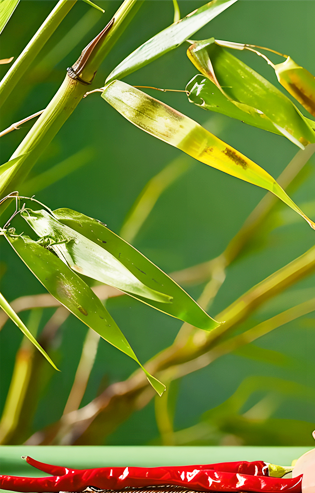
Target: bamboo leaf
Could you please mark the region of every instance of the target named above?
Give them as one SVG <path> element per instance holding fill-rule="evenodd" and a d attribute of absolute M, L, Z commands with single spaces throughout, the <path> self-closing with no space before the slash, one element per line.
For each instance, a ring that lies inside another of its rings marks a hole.
<path fill-rule="evenodd" d="M 188 15 L 184 18 L 173 24 L 156 35 L 140 46 L 119 64 L 111 73 L 107 78 L 106 82 L 125 77 L 135 71 L 155 60 L 166 53 L 176 48 L 215 17 L 237 1 L 238 0 L 215 0 L 206 4 Z"/>
<path fill-rule="evenodd" d="M 102 12 L 103 13 L 106 11 L 94 3 L 90 0 L 82 0 L 86 3 L 96 9 Z"/>
<path fill-rule="evenodd" d="M 29 340 L 42 354 L 51 365 L 58 371 L 59 371 L 51 359 L 24 324 L 10 305 L 0 292 L 0 306 L 7 315 L 17 326 L 22 332 Z"/>
<path fill-rule="evenodd" d="M 241 121 L 252 126 L 280 135 L 282 135 L 281 131 L 273 125 L 272 121 L 263 114 L 251 107 L 247 106 L 248 111 L 245 111 L 223 94 L 220 89 L 207 78 L 200 74 L 189 81 L 186 87 L 189 101 L 194 104 L 206 110 L 216 112 Z"/>
<path fill-rule="evenodd" d="M 9 20 L 13 14 L 20 0 L 0 0 L 0 34 L 1 34 Z"/>
<path fill-rule="evenodd" d="M 99 299 L 85 282 L 65 265 L 66 264 L 50 251 L 26 236 L 21 236 L 11 235 L 7 233 L 6 238 L 12 247 L 18 255 L 37 278 L 50 293 L 53 296 L 81 321 L 100 335 L 105 340 L 138 363 L 145 373 L 148 380 L 154 389 L 161 395 L 166 387 L 146 371 L 139 361 L 124 335 Z"/>
<path fill-rule="evenodd" d="M 150 288 L 137 279 L 121 262 L 103 248 L 76 231 L 61 223 L 45 210 L 37 211 L 33 211 L 29 209 L 24 209 L 21 213 L 21 215 L 46 245 L 50 249 L 74 271 L 103 283 L 110 285 L 128 294 L 138 295 L 163 303 L 167 303 L 171 302 L 171 296 L 157 292 L 156 290 Z"/>
<path fill-rule="evenodd" d="M 203 94 L 207 99 L 206 104 L 214 105 L 218 99 L 218 112 L 222 106 L 222 113 L 227 114 L 231 109 L 231 116 L 263 129 L 269 130 L 273 125 L 275 133 L 280 133 L 302 149 L 310 143 L 315 143 L 315 122 L 304 117 L 290 99 L 265 79 L 222 47 L 218 45 L 214 38 L 194 43 L 187 51 L 188 57 L 200 72 L 210 80 L 214 88 L 214 99 L 211 103 L 211 94 L 200 93 L 195 87 L 195 93 L 200 99 L 204 99 Z M 219 90 L 222 96 L 217 95 Z M 193 92 L 192 101 L 194 96 Z"/>
<path fill-rule="evenodd" d="M 179 286 L 168 276 L 138 251 L 96 219 L 90 218 L 78 212 L 67 209 L 58 209 L 53 212 L 60 222 L 79 232 L 93 242 L 101 246 L 117 259 L 134 275 L 144 284 L 153 288 L 172 297 L 172 303 L 160 303 L 143 297 L 139 295 L 134 295 L 135 298 L 167 314 L 189 323 L 201 329 L 207 330 L 211 330 L 215 328 L 220 324 L 212 319 L 209 315 L 205 313 L 199 305 Z"/>
<path fill-rule="evenodd" d="M 274 66 L 277 77 L 280 83 L 296 100 L 300 102 L 307 111 L 315 117 L 315 77 L 308 71 L 294 62 L 289 56 L 285 62 Z"/>
<path fill-rule="evenodd" d="M 114 81 L 105 86 L 102 97 L 131 123 L 157 138 L 179 149 L 198 160 L 208 165 L 248 182 L 272 192 L 285 203 L 303 217 L 314 230 L 315 225 L 295 204 L 271 175 L 255 163 L 213 135 L 193 120 L 161 102 L 147 95 L 139 90 L 120 81 Z"/>

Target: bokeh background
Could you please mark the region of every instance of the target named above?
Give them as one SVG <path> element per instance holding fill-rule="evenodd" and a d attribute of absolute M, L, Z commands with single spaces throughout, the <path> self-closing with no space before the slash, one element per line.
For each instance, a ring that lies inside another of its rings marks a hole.
<path fill-rule="evenodd" d="M 166 433 L 161 427 L 160 405 L 152 398 L 117 426 L 100 428 L 97 444 L 130 445 L 154 444 L 203 445 L 219 444 L 288 445 L 312 445 L 311 433 L 315 425 L 315 314 L 311 313 L 277 329 L 260 339 L 171 384 L 165 408 L 170 423 Z M 97 93 L 82 101 L 35 167 L 24 190 L 52 208 L 69 207 L 101 220 L 119 234 L 131 208 L 148 181 L 179 156 L 181 152 L 136 129 L 104 102 Z M 266 192 L 185 157 L 186 170 L 161 194 L 132 244 L 169 274 L 209 260 L 221 254 Z M 195 35 L 194 39 L 214 38 L 265 46 L 290 55 L 297 62 L 315 74 L 313 41 L 314 35 L 315 1 L 239 0 L 236 4 L 215 19 Z M 63 80 L 66 68 L 78 58 L 82 49 L 104 26 L 118 6 L 119 1 L 98 1 L 107 12 L 102 14 L 80 1 L 76 4 L 17 87 L 1 114 L 1 129 L 20 119 L 45 107 Z M 15 431 L 5 438 L 3 444 L 21 444 L 37 431 L 59 420 L 64 410 L 73 382 L 88 329 L 71 315 L 61 324 L 47 350 L 62 372 L 57 373 L 44 361 L 34 369 Z M 227 277 L 209 309 L 213 317 L 253 286 L 313 246 L 314 233 L 301 218 L 279 203 L 249 249 L 226 270 Z M 151 91 L 152 95 L 191 117 L 277 177 L 297 152 L 297 148 L 286 139 L 194 107 L 182 93 L 158 93 Z M 106 306 L 131 343 L 140 360 L 144 362 L 173 342 L 182 324 L 128 297 L 109 299 Z M 173 21 L 173 5 L 171 1 L 151 1 L 147 0 L 97 73 L 94 86 L 101 87 L 108 73 L 135 48 Z M 182 89 L 197 72 L 185 55 L 186 46 L 182 46 L 125 79 L 130 84 Z M 54 1 L 22 1 L 1 37 L 0 57 L 17 56 L 53 7 Z M 81 405 L 85 405 L 111 384 L 126 379 L 136 368 L 135 363 L 101 340 Z M 44 293 L 43 289 L 2 238 L 0 268 L 1 290 L 10 302 L 19 297 Z M 237 330 L 245 330 L 315 295 L 315 276 L 309 276 L 261 306 Z M 4 408 L 23 334 L 8 321 L 0 332 L 0 416 Z M 312 159 L 289 191 L 295 202 L 315 220 L 315 163 Z M 1 139 L 1 163 L 5 163 L 30 127 L 30 123 Z M 20 314 L 25 323 L 41 332 L 56 308 L 42 310 L 25 311 Z M 237 55 L 276 85 L 275 75 L 263 60 L 249 53 Z M 182 17 L 205 2 L 179 0 Z M 206 283 L 183 286 L 196 300 Z M 61 163 L 48 178 L 45 189 L 35 177 Z"/>

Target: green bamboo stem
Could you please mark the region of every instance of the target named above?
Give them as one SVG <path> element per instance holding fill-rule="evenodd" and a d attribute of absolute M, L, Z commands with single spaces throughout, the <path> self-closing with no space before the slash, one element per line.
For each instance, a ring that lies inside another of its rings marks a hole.
<path fill-rule="evenodd" d="M 73 7 L 77 0 L 60 0 L 30 41 L 16 60 L 10 69 L 3 78 L 0 84 L 0 108 L 12 91 L 48 40 L 71 9 Z"/>
<path fill-rule="evenodd" d="M 23 181 L 38 159 L 82 99 L 86 91 L 86 86 L 79 81 L 72 79 L 67 75 L 64 81 L 54 97 L 11 157 L 9 162 L 6 164 L 6 171 L 2 170 L 0 186 L 0 196 L 6 195 L 7 190 L 11 191 L 18 188 L 19 184 Z M 122 24 L 130 10 L 135 4 L 135 0 L 125 0 L 116 13 L 114 17 L 115 21 L 111 29 L 112 33 L 109 43 L 112 47 L 113 39 L 117 41 Z M 88 74 L 92 74 L 91 79 L 108 52 L 106 48 L 106 37 L 101 47 L 104 58 L 96 57 L 88 62 L 81 76 L 84 80 L 88 80 Z M 10 167 L 10 163 L 13 159 L 17 160 Z"/>

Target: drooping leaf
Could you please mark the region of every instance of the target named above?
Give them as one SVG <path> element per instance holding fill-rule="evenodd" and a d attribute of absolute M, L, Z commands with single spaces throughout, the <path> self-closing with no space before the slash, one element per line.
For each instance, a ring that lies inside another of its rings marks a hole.
<path fill-rule="evenodd" d="M 206 164 L 245 181 L 270 191 L 305 219 L 314 230 L 315 224 L 294 203 L 272 176 L 268 174 L 265 170 L 230 146 L 219 139 L 205 129 L 196 122 L 161 102 L 147 95 L 141 91 L 120 81 L 114 81 L 105 86 L 102 97 L 124 117 L 139 128 L 159 139 L 179 149 L 198 160 Z"/>
<path fill-rule="evenodd" d="M 28 237 L 6 234 L 6 238 L 15 251 L 31 271 L 49 292 L 53 296 L 81 321 L 100 335 L 105 340 L 137 362 L 146 374 L 148 380 L 154 389 L 161 395 L 166 387 L 146 371 L 142 366 L 125 337 L 111 316 L 98 298 L 87 284 L 69 268 L 66 264 L 50 251 Z"/>
<path fill-rule="evenodd" d="M 211 330 L 215 328 L 220 324 L 214 320 L 179 286 L 168 276 L 137 250 L 117 235 L 111 231 L 103 224 L 97 220 L 84 215 L 78 212 L 67 209 L 58 209 L 53 212 L 60 222 L 79 232 L 93 242 L 101 246 L 117 259 L 134 275 L 144 284 L 148 286 L 172 297 L 172 303 L 161 303 L 147 299 L 141 296 L 134 295 L 135 298 L 167 314 L 191 324 L 201 329 L 207 330 Z"/>
<path fill-rule="evenodd" d="M 106 250 L 76 231 L 61 223 L 54 217 L 44 210 L 36 211 L 26 209 L 20 214 L 50 249 L 74 271 L 86 276 L 114 287 L 129 294 L 138 295 L 163 303 L 167 303 L 171 302 L 171 296 L 157 292 L 157 291 L 146 286 L 140 281 L 118 260 Z"/>
<path fill-rule="evenodd" d="M 214 0 L 194 11 L 185 17 L 162 31 L 147 41 L 139 47 L 120 63 L 111 73 L 107 78 L 106 82 L 125 77 L 135 71 L 155 60 L 161 56 L 179 46 L 210 21 L 238 0 Z"/>
<path fill-rule="evenodd" d="M 0 34 L 1 34 L 7 23 L 14 12 L 20 0 L 0 0 Z"/>
<path fill-rule="evenodd" d="M 0 292 L 0 306 L 7 315 L 17 326 L 22 332 L 29 340 L 42 354 L 53 367 L 57 370 L 59 370 L 45 351 L 40 345 L 31 333 L 27 328 L 7 301 Z"/>
<path fill-rule="evenodd" d="M 275 72 L 280 83 L 296 100 L 300 102 L 307 111 L 315 117 L 315 77 L 308 71 L 294 62 L 289 56 L 284 63 L 275 65 Z"/>
<path fill-rule="evenodd" d="M 290 99 L 274 86 L 252 69 L 215 42 L 215 38 L 194 43 L 187 51 L 188 57 L 200 72 L 210 80 L 214 87 L 214 101 L 208 93 L 206 104 L 215 105 L 218 99 L 218 112 L 222 105 L 222 113 L 227 114 L 231 108 L 231 116 L 269 131 L 271 125 L 275 127 L 274 132 L 282 134 L 302 149 L 307 145 L 315 142 L 315 122 L 304 117 Z M 198 98 L 203 99 L 203 94 L 195 87 L 195 94 Z M 236 106 L 234 110 L 231 105 Z M 222 95 L 218 95 L 219 90 Z"/>
<path fill-rule="evenodd" d="M 231 118 L 237 119 L 245 123 L 277 134 L 282 135 L 281 131 L 275 127 L 270 119 L 264 117 L 264 115 L 260 113 L 253 108 L 248 108 L 250 111 L 245 111 L 235 104 L 221 92 L 219 88 L 206 77 L 200 74 L 198 74 L 188 82 L 186 89 L 189 101 L 194 104 L 204 109 L 226 115 Z"/>
<path fill-rule="evenodd" d="M 82 0 L 86 3 L 96 9 L 102 12 L 103 13 L 106 11 L 94 3 L 90 0 Z"/>

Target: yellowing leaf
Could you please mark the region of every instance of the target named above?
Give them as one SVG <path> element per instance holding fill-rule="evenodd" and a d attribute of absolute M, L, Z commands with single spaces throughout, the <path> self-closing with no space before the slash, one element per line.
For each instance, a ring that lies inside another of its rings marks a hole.
<path fill-rule="evenodd" d="M 270 174 L 248 158 L 209 132 L 196 122 L 165 104 L 147 95 L 141 91 L 120 81 L 114 81 L 105 86 L 102 97 L 123 116 L 132 123 L 146 132 L 163 141 L 179 149 L 198 160 L 206 164 L 238 178 L 272 192 L 285 203 L 303 217 L 314 230 L 315 225 L 295 204 Z"/>
<path fill-rule="evenodd" d="M 298 65 L 289 57 L 288 57 L 285 62 L 274 66 L 277 77 L 280 83 L 296 100 L 300 102 L 307 111 L 315 117 L 315 78 L 309 71 Z"/>

